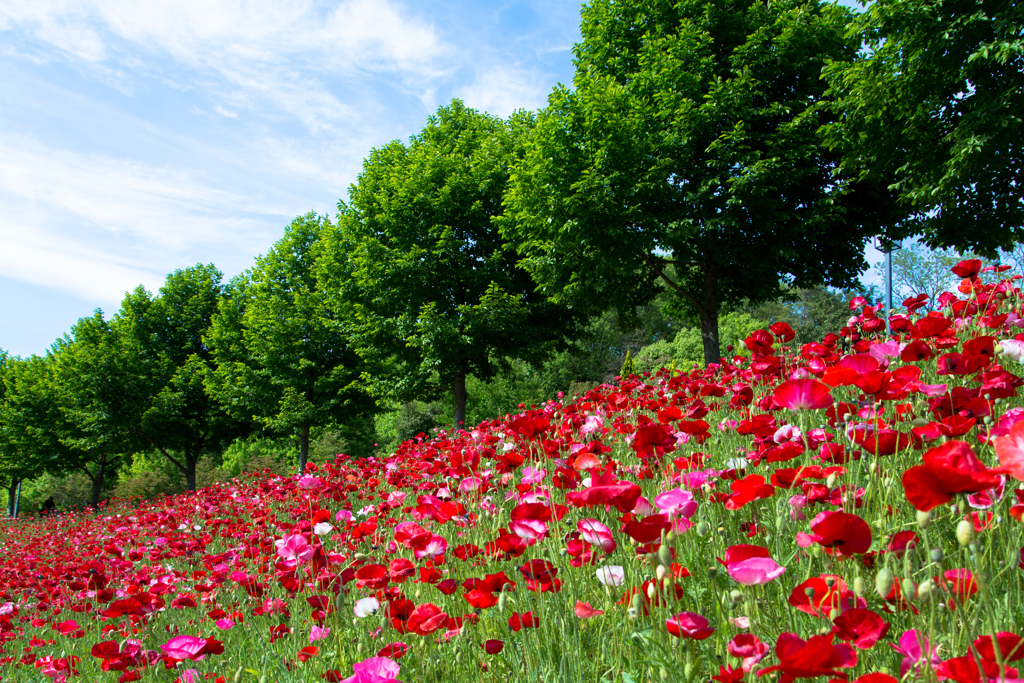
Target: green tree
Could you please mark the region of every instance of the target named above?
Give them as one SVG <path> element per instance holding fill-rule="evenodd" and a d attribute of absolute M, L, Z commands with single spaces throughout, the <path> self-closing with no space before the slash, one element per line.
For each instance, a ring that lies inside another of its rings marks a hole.
<path fill-rule="evenodd" d="M 266 255 L 258 257 L 254 268 L 233 283 L 231 296 L 225 298 L 206 338 L 215 353 L 219 365 L 206 384 L 211 392 L 238 417 L 251 417 L 275 434 L 297 434 L 299 445 L 299 471 L 304 472 L 309 453 L 311 430 L 341 424 L 351 433 L 377 408 L 360 378 L 365 365 L 349 345 L 334 311 L 326 305 L 326 290 L 317 264 L 320 258 L 319 242 L 330 221 L 312 213 L 296 218 Z"/>
<path fill-rule="evenodd" d="M 43 428 L 40 415 L 29 419 L 36 430 L 44 429 L 57 437 L 49 445 L 65 459 L 67 465 L 87 475 L 92 483 L 92 506 L 98 504 L 108 477 L 115 472 L 122 456 L 136 451 L 141 442 L 135 430 L 145 406 L 153 380 L 154 369 L 133 339 L 112 321 L 105 320 L 102 311 L 97 309 L 92 316 L 82 318 L 72 326 L 70 333 L 54 344 L 47 360 L 52 364 L 52 376 L 36 379 L 35 388 L 52 392 L 62 422 Z M 47 410 L 51 407 L 41 402 Z"/>
<path fill-rule="evenodd" d="M 842 119 L 828 126 L 829 144 L 845 151 L 846 170 L 890 182 L 908 212 L 913 214 L 928 246 L 958 248 L 993 256 L 996 249 L 1020 240 L 1024 226 L 1024 185 L 1020 180 L 1024 166 L 1024 4 L 1010 0 L 874 0 L 857 19 L 854 28 L 867 44 L 861 59 L 838 59 L 825 70 L 834 96 L 838 98 Z"/>
<path fill-rule="evenodd" d="M 212 264 L 200 264 L 170 273 L 155 297 L 140 286 L 125 298 L 113 323 L 132 343 L 133 381 L 143 383 L 139 409 L 131 428 L 132 433 L 142 438 L 146 446 L 156 449 L 184 475 L 188 491 L 196 489 L 196 466 L 203 454 L 217 452 L 247 431 L 250 421 L 233 416 L 206 391 L 206 381 L 213 369 L 213 353 L 203 340 L 223 294 L 222 275 Z"/>
<path fill-rule="evenodd" d="M 795 332 L 794 340 L 789 345 L 795 348 L 810 342 L 819 342 L 829 333 L 838 334 L 841 328 L 846 325 L 850 316 L 849 301 L 857 295 L 865 295 L 871 302 L 879 298 L 872 293 L 852 290 L 838 291 L 819 286 L 812 288 L 795 288 L 787 290 L 781 299 L 744 306 L 743 310 L 758 320 L 764 321 L 764 328 L 775 322 L 787 322 Z"/>
<path fill-rule="evenodd" d="M 519 113 L 506 120 L 476 112 L 456 100 L 428 118 L 428 125 L 406 145 L 395 141 L 371 152 L 356 183 L 349 189 L 349 201 L 339 203 L 338 223 L 330 238 L 324 262 L 337 310 L 350 309 L 341 317 L 355 321 L 351 335 L 359 353 L 374 365 L 374 391 L 395 400 L 432 399 L 451 391 L 456 425 L 465 421 L 467 375 L 489 379 L 512 358 L 542 360 L 573 331 L 570 312 L 538 295 L 528 273 L 517 268 L 518 256 L 501 238 L 491 219 L 500 212 L 509 168 L 521 151 L 521 141 L 533 124 L 533 117 Z"/>
<path fill-rule="evenodd" d="M 830 60 L 853 58 L 859 41 L 845 35 L 852 13 L 837 5 L 787 0 L 780 2 L 680 0 L 595 0 L 583 9 L 582 42 L 576 46 L 575 90 L 557 87 L 537 124 L 523 161 L 513 169 L 502 228 L 527 258 L 524 263 L 547 292 L 583 310 L 613 305 L 628 311 L 657 294 L 656 281 L 668 287 L 700 322 L 705 364 L 719 360 L 718 313 L 747 301 L 775 300 L 785 285 L 852 284 L 866 267 L 863 250 L 866 239 L 891 218 L 888 194 L 871 184 L 836 174 L 839 155 L 820 144 L 817 130 L 829 120 L 821 69 Z"/>

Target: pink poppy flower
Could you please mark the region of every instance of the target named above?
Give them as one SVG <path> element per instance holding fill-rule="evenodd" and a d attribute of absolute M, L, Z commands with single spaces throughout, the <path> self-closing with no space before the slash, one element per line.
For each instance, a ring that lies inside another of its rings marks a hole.
<path fill-rule="evenodd" d="M 771 558 L 765 557 L 753 557 L 739 562 L 727 565 L 726 569 L 731 578 L 743 585 L 751 586 L 765 584 L 780 576 L 785 572 L 786 568 L 779 565 Z"/>

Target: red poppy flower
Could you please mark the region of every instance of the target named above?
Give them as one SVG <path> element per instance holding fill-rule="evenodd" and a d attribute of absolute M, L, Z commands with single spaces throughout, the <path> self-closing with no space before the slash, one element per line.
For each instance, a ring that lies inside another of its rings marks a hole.
<path fill-rule="evenodd" d="M 998 645 L 1002 661 L 1009 662 L 1024 659 L 1024 638 L 1012 632 L 998 632 L 995 639 Z M 974 641 L 974 646 L 980 656 L 986 660 L 993 662 L 997 661 L 992 635 L 984 635 Z"/>
<path fill-rule="evenodd" d="M 976 278 L 981 270 L 982 264 L 981 260 L 975 259 L 962 260 L 950 269 L 959 277 L 966 279 Z"/>
<path fill-rule="evenodd" d="M 794 410 L 827 408 L 834 403 L 828 386 L 816 380 L 810 379 L 795 379 L 784 382 L 776 387 L 773 393 L 775 403 L 782 407 Z"/>
<path fill-rule="evenodd" d="M 678 638 L 683 638 L 695 640 L 702 640 L 709 637 L 714 632 L 714 628 L 709 626 L 708 620 L 698 614 L 690 612 L 682 612 L 672 617 L 666 619 L 666 627 L 669 633 Z"/>
<path fill-rule="evenodd" d="M 769 326 L 769 329 L 778 341 L 785 343 L 791 341 L 795 338 L 795 332 L 787 322 L 779 321 Z"/>
<path fill-rule="evenodd" d="M 603 473 L 593 475 L 591 487 L 578 491 L 572 491 L 566 495 L 566 500 L 576 507 L 594 506 L 603 504 L 615 507 L 624 513 L 632 510 L 640 496 L 642 492 L 639 486 L 629 481 L 619 481 L 611 470 Z"/>
<path fill-rule="evenodd" d="M 900 359 L 904 362 L 918 362 L 930 360 L 935 355 L 928 343 L 920 339 L 917 339 L 907 344 L 900 353 Z"/>
<path fill-rule="evenodd" d="M 998 486 L 1000 482 L 1000 470 L 989 469 L 977 458 L 967 443 L 959 441 L 950 441 L 926 452 L 923 457 L 924 464 L 912 467 L 904 472 L 902 481 L 907 499 L 917 510 L 928 511 L 951 500 L 957 493 L 977 493 Z"/>
<path fill-rule="evenodd" d="M 539 618 L 532 611 L 521 614 L 514 611 L 508 622 L 510 627 L 513 632 L 517 632 L 524 628 L 539 628 Z"/>
<path fill-rule="evenodd" d="M 497 596 L 490 592 L 479 590 L 473 590 L 462 595 L 464 598 L 473 608 L 484 609 L 494 606 L 498 601 Z"/>
<path fill-rule="evenodd" d="M 405 655 L 410 649 L 409 645 L 403 642 L 394 642 L 378 651 L 377 654 L 378 657 L 386 657 L 392 659 L 398 659 Z"/>
<path fill-rule="evenodd" d="M 496 639 L 488 639 L 483 645 L 484 648 L 487 654 L 492 655 L 498 654 L 503 650 L 504 642 Z"/>
<path fill-rule="evenodd" d="M 1020 481 L 1024 481 L 1024 421 L 1018 421 L 1011 427 L 1006 435 L 992 439 L 1000 463 L 1006 472 Z"/>
<path fill-rule="evenodd" d="M 805 548 L 814 543 L 819 544 L 840 556 L 848 556 L 868 552 L 872 542 L 872 532 L 866 521 L 854 514 L 837 511 L 826 511 L 817 515 L 811 522 L 813 534 L 797 533 L 797 544 Z"/>
<path fill-rule="evenodd" d="M 788 683 L 798 678 L 813 678 L 824 675 L 843 676 L 838 669 L 856 667 L 858 657 L 854 648 L 846 644 L 833 645 L 834 634 L 814 636 L 805 641 L 792 633 L 781 633 L 777 640 L 774 652 L 780 663 L 757 672 L 760 677 L 776 670 L 783 673 L 780 683 Z"/>
<path fill-rule="evenodd" d="M 574 607 L 574 612 L 577 617 L 581 619 L 587 619 L 604 614 L 605 612 L 592 607 L 589 602 L 584 602 L 577 600 L 577 601 Z"/>
<path fill-rule="evenodd" d="M 444 626 L 448 620 L 448 615 L 440 610 L 440 608 L 430 603 L 426 603 L 417 606 L 409 616 L 406 622 L 406 629 L 410 632 L 419 635 L 426 635 Z"/>
<path fill-rule="evenodd" d="M 821 575 L 809 579 L 796 586 L 791 593 L 788 602 L 797 609 L 812 616 L 827 617 L 832 609 L 842 610 L 867 606 L 863 599 L 858 599 L 849 591 L 846 583 L 841 577 L 833 575 Z"/>
<path fill-rule="evenodd" d="M 857 608 L 845 611 L 834 620 L 834 628 L 833 633 L 841 640 L 850 642 L 859 649 L 869 649 L 889 631 L 890 624 L 882 619 L 879 615 L 871 610 L 863 608 Z"/>

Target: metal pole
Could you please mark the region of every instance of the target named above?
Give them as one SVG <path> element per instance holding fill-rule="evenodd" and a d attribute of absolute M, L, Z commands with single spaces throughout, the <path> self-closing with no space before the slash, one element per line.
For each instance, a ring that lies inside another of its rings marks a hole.
<path fill-rule="evenodd" d="M 19 479 L 16 495 L 14 509 L 14 513 L 13 518 L 17 519 L 19 508 L 20 502 L 20 498 L 22 483 Z"/>
<path fill-rule="evenodd" d="M 890 321 L 889 319 L 892 308 L 892 261 L 891 257 L 892 247 L 892 242 L 886 242 L 885 247 L 885 257 L 886 279 L 885 285 L 886 289 L 885 296 L 885 319 L 887 336 L 891 335 Z"/>

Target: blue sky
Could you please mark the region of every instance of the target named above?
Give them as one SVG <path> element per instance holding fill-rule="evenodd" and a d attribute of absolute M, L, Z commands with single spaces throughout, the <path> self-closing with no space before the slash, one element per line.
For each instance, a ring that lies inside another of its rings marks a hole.
<path fill-rule="evenodd" d="M 173 269 L 212 261 L 230 278 L 251 265 L 254 256 L 267 250 L 294 216 L 311 210 L 332 215 L 370 148 L 418 133 L 428 115 L 457 96 L 473 107 L 503 116 L 518 108 L 540 109 L 554 84 L 572 81 L 571 47 L 579 38 L 579 1 L 393 0 L 291 1 L 265 0 L 3 0 L 0 11 L 0 201 L 0 348 L 19 355 L 42 353 L 79 318 L 98 308 L 113 314 L 125 292 L 141 284 L 154 292 Z"/>

